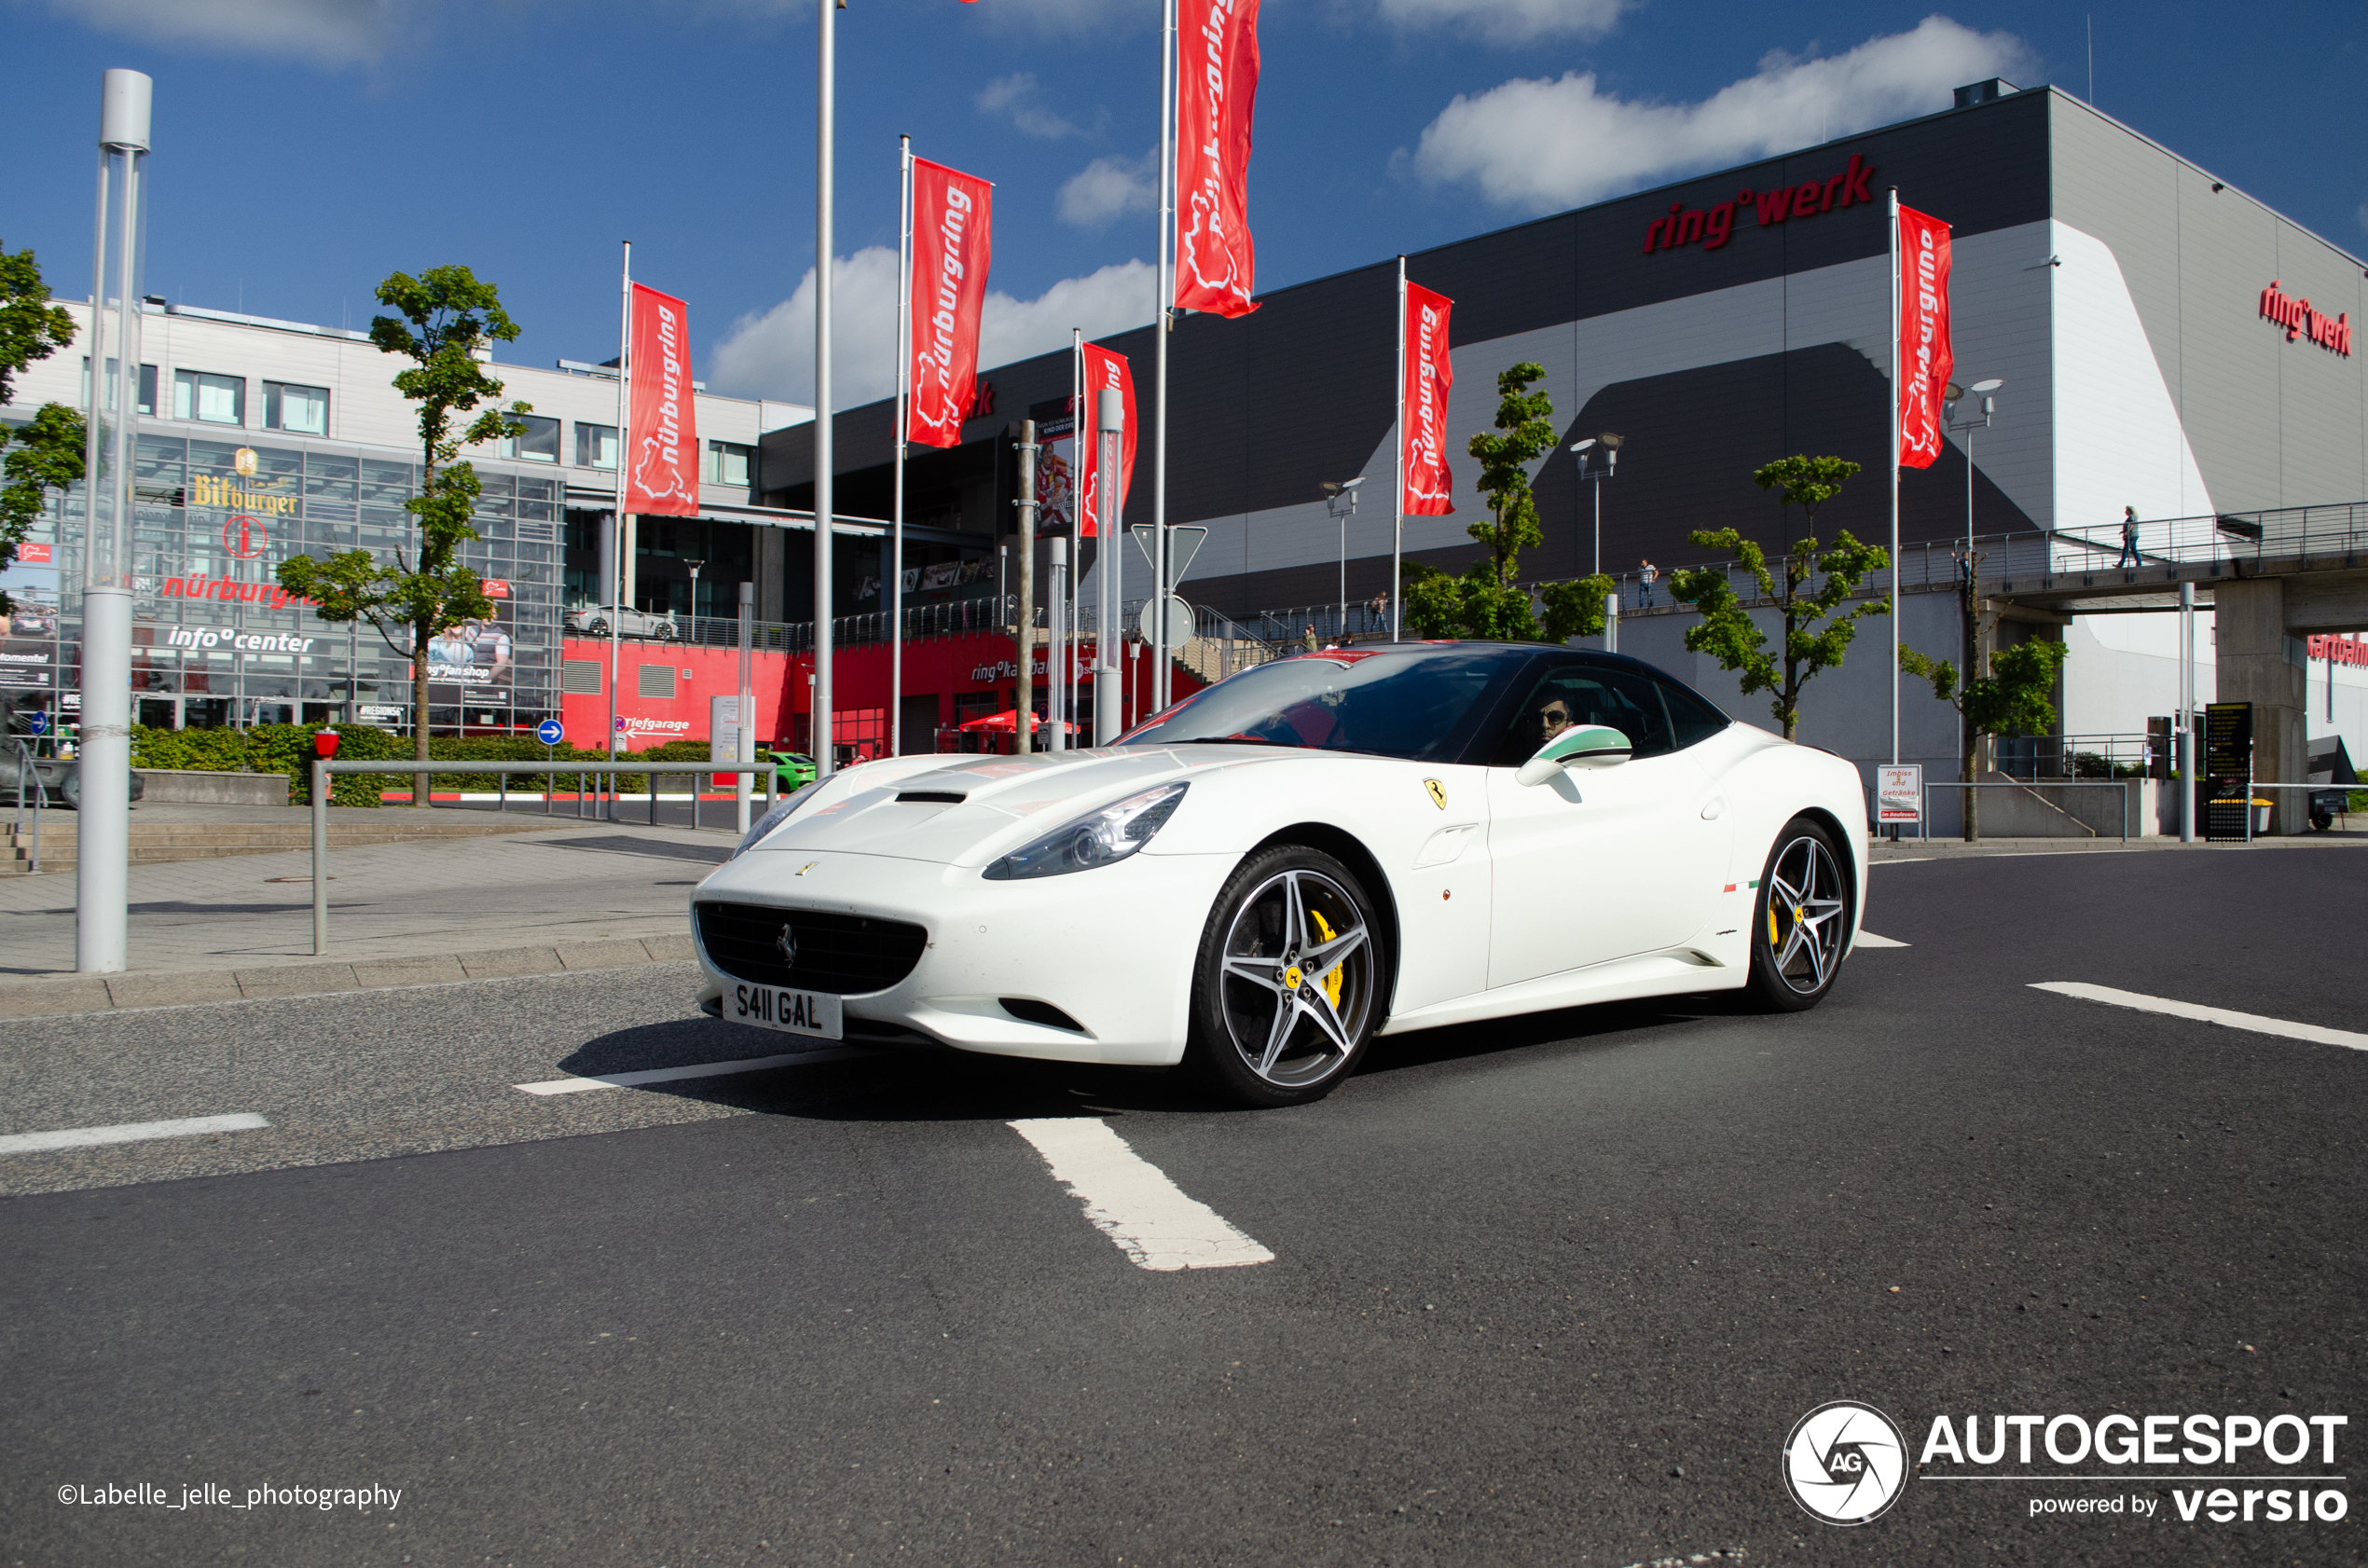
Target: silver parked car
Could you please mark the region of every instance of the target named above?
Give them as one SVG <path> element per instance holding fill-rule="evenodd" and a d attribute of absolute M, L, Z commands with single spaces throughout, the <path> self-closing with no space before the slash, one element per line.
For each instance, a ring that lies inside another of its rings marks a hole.
<path fill-rule="evenodd" d="M 568 631 L 594 637 L 609 636 L 613 622 L 619 636 L 671 641 L 678 640 L 678 627 L 671 613 L 648 612 L 627 608 L 586 606 L 568 612 L 564 621 Z"/>

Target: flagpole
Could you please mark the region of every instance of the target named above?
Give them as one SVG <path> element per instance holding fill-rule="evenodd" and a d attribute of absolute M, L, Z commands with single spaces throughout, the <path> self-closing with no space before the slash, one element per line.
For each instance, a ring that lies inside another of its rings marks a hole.
<path fill-rule="evenodd" d="M 900 135 L 901 225 L 897 343 L 895 458 L 893 468 L 891 545 L 888 582 L 891 640 L 891 699 L 889 707 L 889 756 L 902 756 L 902 588 L 907 424 L 913 208 L 912 158 L 909 135 Z"/>
<path fill-rule="evenodd" d="M 1402 539 L 1403 535 L 1405 460 L 1404 448 L 1407 284 L 1404 254 L 1397 258 L 1397 365 L 1394 398 L 1395 415 L 1393 423 L 1396 479 L 1393 501 L 1393 562 L 1390 603 L 1393 642 L 1402 640 Z"/>
<path fill-rule="evenodd" d="M 626 557 L 627 481 L 630 449 L 629 400 L 631 295 L 630 268 L 630 240 L 623 241 L 620 341 L 617 385 L 616 502 L 613 518 L 612 573 L 602 591 L 610 601 L 607 616 L 610 635 L 609 710 L 607 758 L 613 763 L 616 759 L 618 681 L 621 667 L 621 623 L 623 612 L 623 585 L 626 573 Z"/>
<path fill-rule="evenodd" d="M 832 598 L 833 473 L 832 372 L 832 287 L 834 135 L 834 4 L 818 4 L 818 124 L 814 456 L 814 687 L 811 704 L 811 744 L 818 781 L 834 773 L 834 737 L 833 721 Z"/>
<path fill-rule="evenodd" d="M 1901 295 L 1900 290 L 1899 201 L 1895 186 L 1888 189 L 1890 282 L 1890 349 L 1891 352 L 1889 470 L 1891 591 L 1888 615 L 1891 636 L 1891 762 L 1895 765 L 1900 763 L 1899 601 L 1900 501 L 1900 420 L 1902 363 L 1900 357 Z"/>
<path fill-rule="evenodd" d="M 1082 520 L 1085 515 L 1086 497 L 1082 483 L 1085 439 L 1083 433 L 1086 423 L 1081 328 L 1072 327 L 1071 459 L 1069 480 L 1071 486 L 1070 528 L 1073 548 L 1071 604 L 1081 606 L 1084 570 Z M 1108 640 L 1110 609 L 1097 590 L 1097 624 L 1095 668 L 1099 667 L 1101 651 Z M 1098 585 L 1102 534 L 1097 520 L 1096 542 L 1096 580 Z M 1072 716 L 1079 710 L 1081 695 L 1073 684 L 1069 705 Z M 1073 636 L 1070 656 L 1072 677 L 1078 653 L 1079 639 Z M 1075 613 L 1075 631 L 1081 634 L 1081 607 Z M 1097 731 L 1099 726 L 1099 694 L 1097 686 Z"/>
<path fill-rule="evenodd" d="M 1176 131 L 1175 53 L 1177 39 L 1177 0 L 1163 0 L 1161 45 L 1159 214 L 1157 284 L 1159 294 L 1155 322 L 1155 393 L 1152 505 L 1152 615 L 1154 665 L 1150 700 L 1155 712 L 1168 707 L 1169 656 L 1165 607 L 1167 540 L 1165 501 L 1169 337 L 1173 326 Z"/>

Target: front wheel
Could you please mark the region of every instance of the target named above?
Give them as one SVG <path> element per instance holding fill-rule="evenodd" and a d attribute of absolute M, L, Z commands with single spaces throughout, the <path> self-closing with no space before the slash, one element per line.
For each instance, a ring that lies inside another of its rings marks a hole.
<path fill-rule="evenodd" d="M 1219 1093 L 1245 1105 L 1271 1107 L 1307 1104 L 1324 1096 L 1354 1069 L 1380 1020 L 1387 966 L 1370 899 L 1351 871 L 1332 858 L 1302 846 L 1284 846 L 1254 855 L 1229 879 L 1213 908 L 1198 949 L 1187 1058 Z"/>
<path fill-rule="evenodd" d="M 585 628 L 585 635 L 596 638 L 604 637 L 608 634 L 609 627 L 605 620 L 595 619 Z"/>
<path fill-rule="evenodd" d="M 1822 1000 L 1838 976 L 1852 922 L 1851 889 L 1840 870 L 1841 859 L 1829 830 L 1806 818 L 1795 818 L 1784 826 L 1771 849 L 1761 880 L 1753 932 L 1750 991 L 1762 1007 L 1778 1011 L 1805 1011 Z"/>
<path fill-rule="evenodd" d="M 678 634 L 676 626 L 671 622 L 661 622 L 655 629 L 655 635 L 658 640 L 670 642 L 676 640 Z"/>

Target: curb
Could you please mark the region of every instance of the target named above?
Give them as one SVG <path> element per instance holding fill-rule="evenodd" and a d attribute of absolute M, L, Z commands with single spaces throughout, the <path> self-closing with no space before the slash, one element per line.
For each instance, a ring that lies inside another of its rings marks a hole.
<path fill-rule="evenodd" d="M 0 1018 L 18 1018 L 348 992 L 695 960 L 692 938 L 684 934 L 481 950 L 465 955 L 425 955 L 351 961 L 324 960 L 236 970 L 132 972 L 117 975 L 62 975 L 0 983 Z"/>

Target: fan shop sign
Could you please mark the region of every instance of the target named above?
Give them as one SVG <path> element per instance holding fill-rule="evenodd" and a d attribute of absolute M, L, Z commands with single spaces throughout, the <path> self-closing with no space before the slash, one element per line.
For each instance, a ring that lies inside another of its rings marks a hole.
<path fill-rule="evenodd" d="M 1876 199 L 1870 183 L 1877 169 L 1853 153 L 1845 168 L 1830 176 L 1763 190 L 1742 189 L 1733 199 L 1704 208 L 1687 209 L 1683 202 L 1672 202 L 1668 213 L 1647 225 L 1644 254 L 1698 244 L 1704 250 L 1717 250 L 1728 242 L 1742 214 L 1751 214 L 1756 227 L 1768 227 Z"/>

